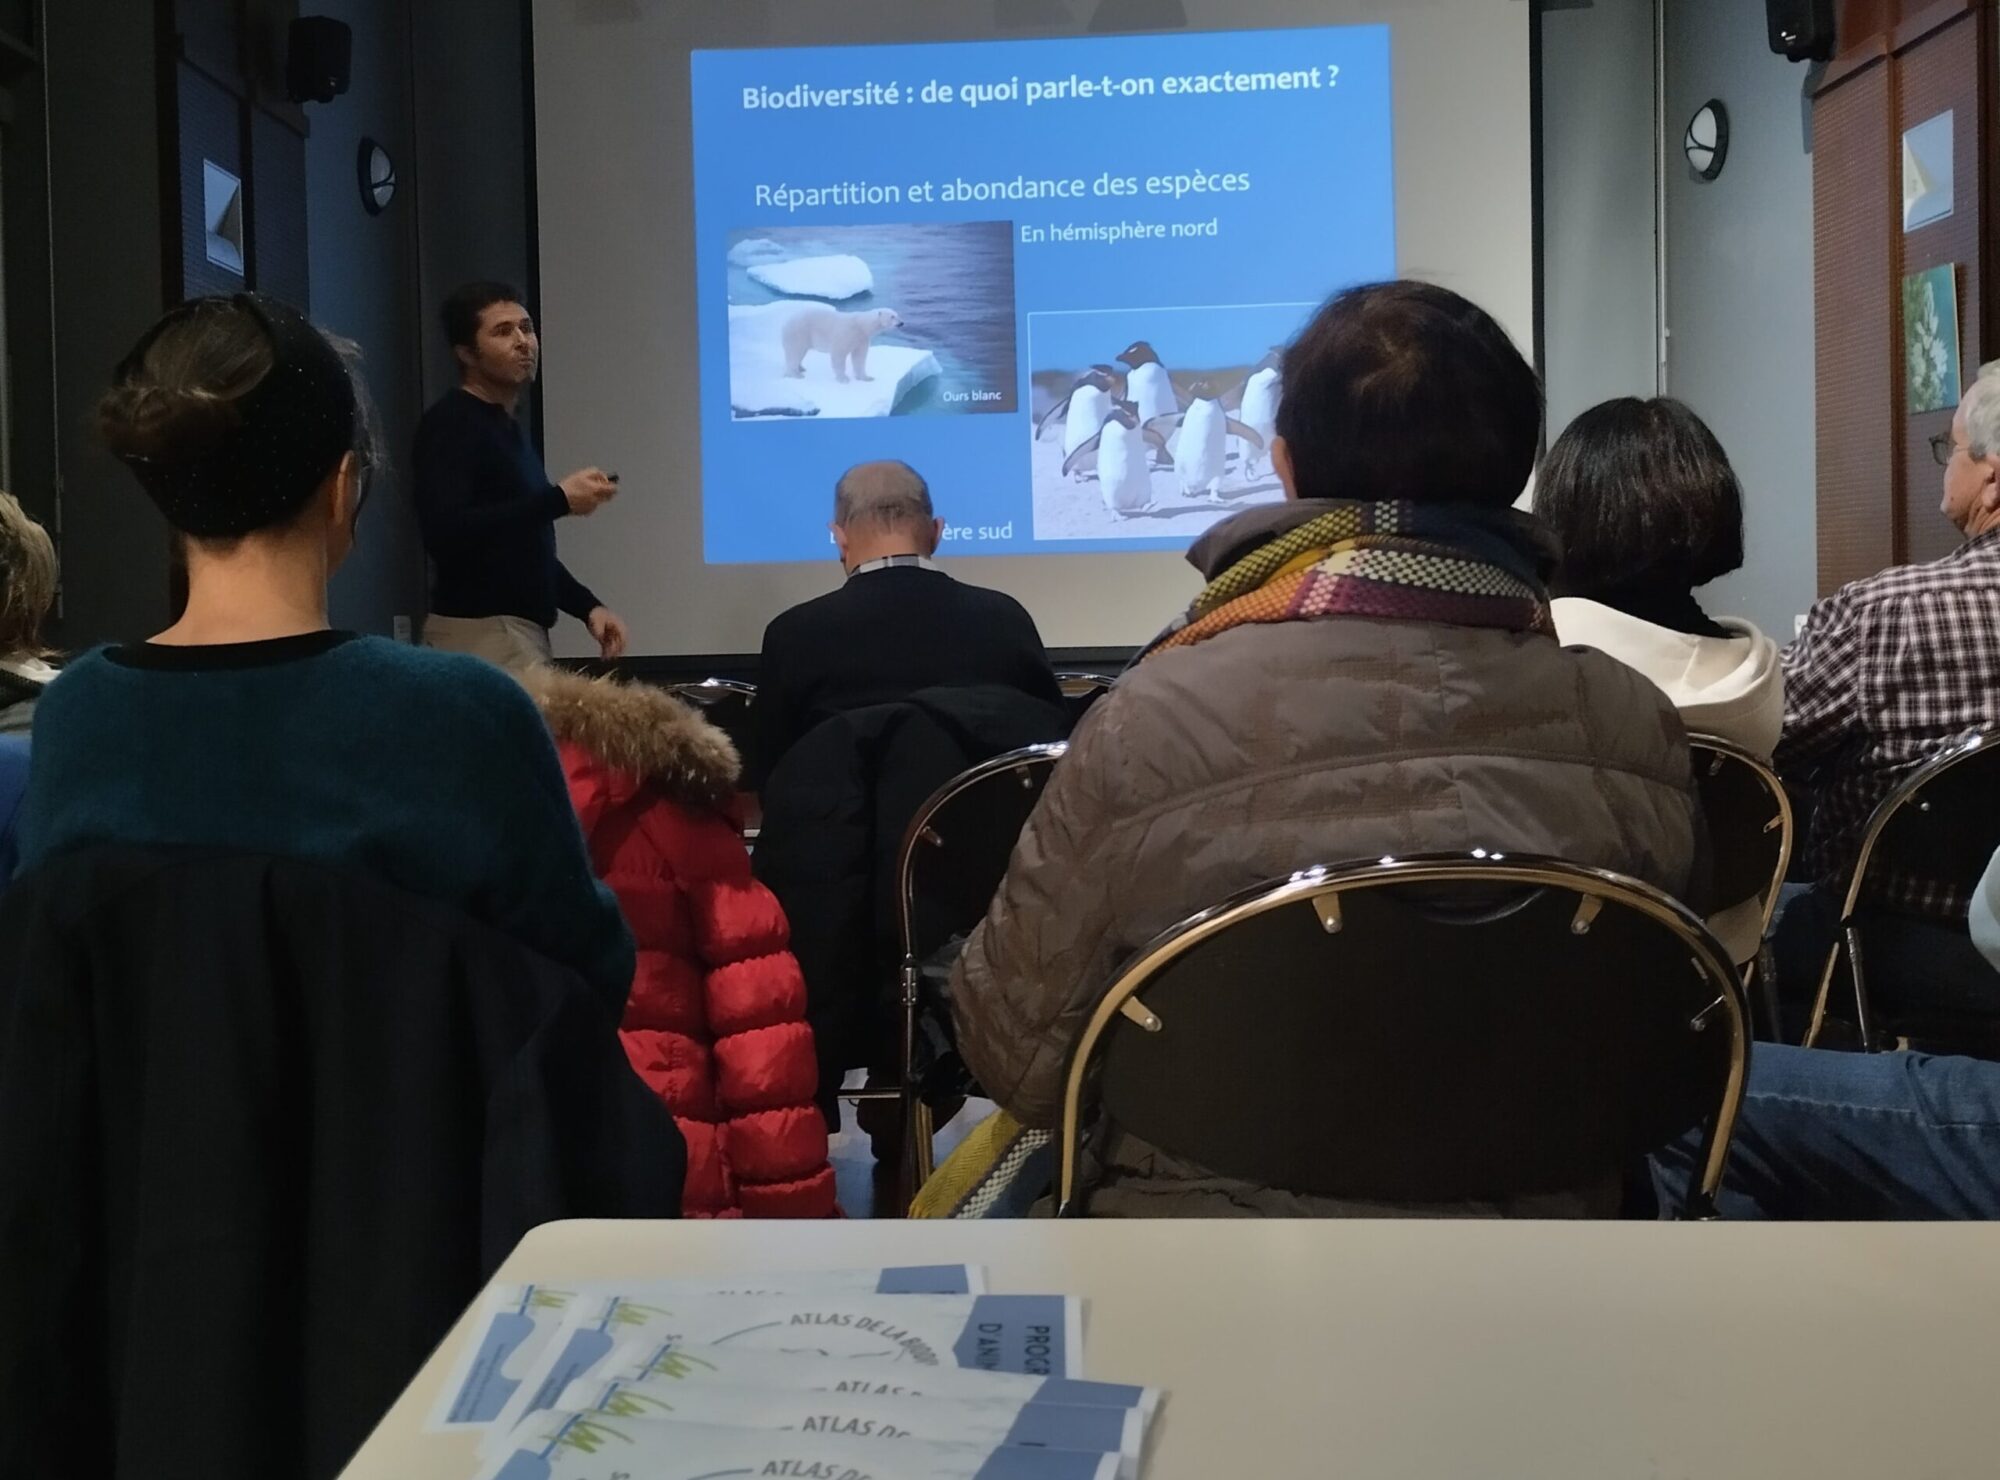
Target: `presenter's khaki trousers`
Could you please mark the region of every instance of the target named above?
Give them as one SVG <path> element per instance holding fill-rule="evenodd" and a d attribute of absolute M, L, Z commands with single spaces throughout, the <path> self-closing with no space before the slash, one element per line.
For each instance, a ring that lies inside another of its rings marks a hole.
<path fill-rule="evenodd" d="M 549 630 L 523 618 L 508 616 L 473 618 L 430 615 L 424 623 L 424 644 L 430 648 L 473 655 L 517 675 L 552 662 L 552 649 Z"/>

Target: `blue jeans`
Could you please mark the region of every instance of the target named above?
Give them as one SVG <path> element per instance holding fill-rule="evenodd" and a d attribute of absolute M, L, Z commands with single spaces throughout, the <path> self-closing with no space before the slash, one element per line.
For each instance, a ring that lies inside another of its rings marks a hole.
<path fill-rule="evenodd" d="M 1855 1054 L 1760 1043 L 1753 1050 L 1749 1083 L 1729 1156 L 1719 1208 L 1724 1218 L 1819 1220 L 2000 1218 L 2000 1062 L 1910 1053 Z M 1698 1167 L 1699 1137 L 1691 1135 L 1653 1158 L 1662 1212 L 1678 1214 Z"/>

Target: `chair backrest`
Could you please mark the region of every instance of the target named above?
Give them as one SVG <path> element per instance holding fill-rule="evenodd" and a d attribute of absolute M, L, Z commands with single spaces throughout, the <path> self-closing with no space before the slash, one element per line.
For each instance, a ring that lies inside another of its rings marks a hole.
<path fill-rule="evenodd" d="M 1705 1120 L 1711 1137 L 1701 1182 L 1710 1195 L 1718 1183 L 1750 1049 L 1743 989 L 1723 949 L 1689 911 L 1657 890 L 1618 875 L 1548 859 L 1451 855 L 1313 869 L 1247 892 L 1156 937 L 1120 975 L 1098 1005 L 1072 1060 L 1064 1109 L 1063 1206 L 1075 1208 L 1086 1082 L 1095 1072 L 1101 1117 L 1162 1150 L 1252 1185 L 1379 1203 L 1444 1205 L 1590 1187 Z"/>
<path fill-rule="evenodd" d="M 1064 696 L 1072 698 L 1084 697 L 1112 687 L 1116 681 L 1112 676 L 1084 671 L 1058 671 L 1055 676 Z"/>
<path fill-rule="evenodd" d="M 674 683 L 670 690 L 675 696 L 705 711 L 717 708 L 747 707 L 755 698 L 757 691 L 756 685 L 743 681 L 710 677 L 702 680 Z"/>
<path fill-rule="evenodd" d="M 1863 901 L 1869 876 L 1885 872 L 1917 877 L 1969 896 L 2000 846 L 2000 738 L 1972 731 L 1917 769 L 1877 806 L 1864 831 L 1842 913 L 1851 918 Z"/>
<path fill-rule="evenodd" d="M 1794 813 L 1787 793 L 1774 768 L 1738 745 L 1711 735 L 1689 736 L 1695 778 L 1709 834 L 1713 865 L 1713 899 L 1722 908 L 1754 898 L 1762 902 L 1766 934 L 1788 869 L 1795 841 Z"/>
<path fill-rule="evenodd" d="M 1081 720 L 1090 707 L 1107 694 L 1116 680 L 1104 674 L 1076 671 L 1059 671 L 1056 675 L 1072 725 Z"/>
<path fill-rule="evenodd" d="M 741 747 L 747 743 L 749 715 L 757 693 L 756 685 L 741 681 L 711 677 L 698 681 L 676 683 L 669 687 L 674 696 L 698 709 L 707 719 Z"/>
<path fill-rule="evenodd" d="M 905 958 L 921 961 L 955 934 L 968 933 L 984 916 L 1000 884 L 1015 845 L 1066 745 L 1058 743 L 1032 746 L 1003 754 L 973 767 L 941 786 L 920 808 L 904 834 L 897 866 L 900 935 Z"/>

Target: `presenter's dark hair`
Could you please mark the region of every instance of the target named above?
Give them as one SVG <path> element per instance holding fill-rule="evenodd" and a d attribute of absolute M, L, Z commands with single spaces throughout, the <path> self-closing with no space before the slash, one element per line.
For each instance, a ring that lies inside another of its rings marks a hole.
<path fill-rule="evenodd" d="M 1605 402 L 1579 415 L 1551 447 L 1536 485 L 1535 510 L 1560 536 L 1564 552 L 1556 584 L 1563 593 L 1585 596 L 1645 582 L 1689 591 L 1741 567 L 1744 557 L 1741 487 L 1724 450 L 1708 426 L 1684 403 L 1665 397 L 1647 400 L 1626 397 Z"/>
<path fill-rule="evenodd" d="M 1275 427 L 1289 446 L 1299 498 L 1463 503 L 1505 508 L 1521 495 L 1532 473 L 1539 444 L 1544 402 L 1535 372 L 1494 319 L 1462 296 L 1434 284 L 1397 281 L 1351 288 L 1330 300 L 1289 348 L 1282 369 L 1284 392 Z"/>
<path fill-rule="evenodd" d="M 481 280 L 460 285 L 446 298 L 442 307 L 442 320 L 449 344 L 455 347 L 471 347 L 476 340 L 481 318 L 486 309 L 498 303 L 523 302 L 521 294 L 511 284 L 492 280 Z"/>

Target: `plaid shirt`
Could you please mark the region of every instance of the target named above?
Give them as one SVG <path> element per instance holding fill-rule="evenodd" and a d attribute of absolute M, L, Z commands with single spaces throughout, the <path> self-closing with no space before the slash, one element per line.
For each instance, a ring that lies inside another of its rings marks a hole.
<path fill-rule="evenodd" d="M 1814 606 L 1803 631 L 1784 653 L 1786 716 L 1774 762 L 1787 784 L 1814 802 L 1803 857 L 1814 878 L 1845 881 L 1872 810 L 1915 768 L 1968 731 L 2000 724 L 2000 531 L 1991 531 L 1934 563 L 1893 568 L 1847 586 Z M 1970 900 L 1952 885 L 1911 875 L 1892 875 L 1870 885 L 1871 896 L 1895 906 L 1938 917 L 1964 916 Z"/>

